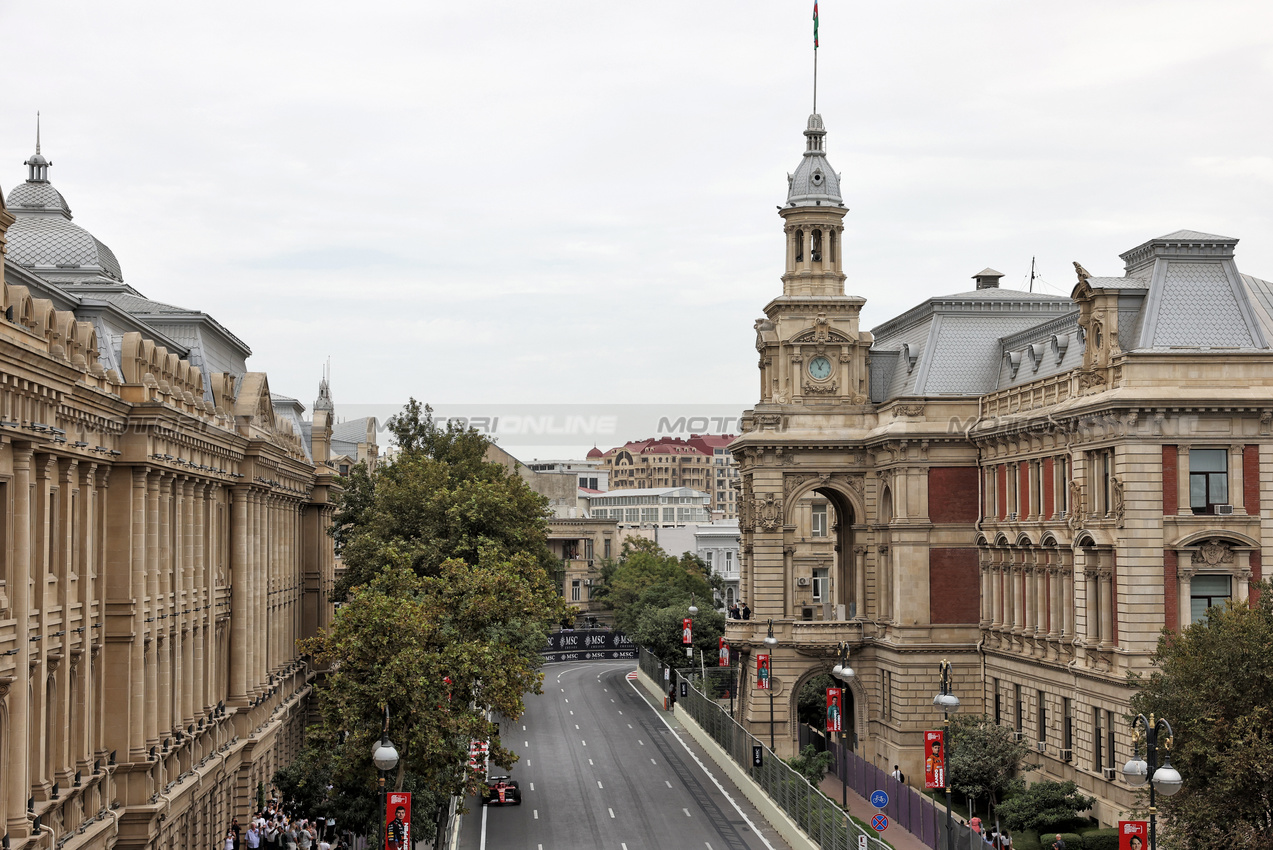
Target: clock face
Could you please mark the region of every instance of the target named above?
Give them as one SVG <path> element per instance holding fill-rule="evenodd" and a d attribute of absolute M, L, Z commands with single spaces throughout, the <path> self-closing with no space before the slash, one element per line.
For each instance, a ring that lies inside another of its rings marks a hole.
<path fill-rule="evenodd" d="M 830 376 L 831 370 L 831 366 L 830 361 L 825 357 L 819 356 L 812 359 L 809 364 L 809 372 L 812 378 L 818 380 L 822 380 Z"/>

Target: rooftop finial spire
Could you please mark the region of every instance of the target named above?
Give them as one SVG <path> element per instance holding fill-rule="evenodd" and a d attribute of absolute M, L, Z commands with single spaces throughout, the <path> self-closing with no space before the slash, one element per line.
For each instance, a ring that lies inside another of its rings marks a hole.
<path fill-rule="evenodd" d="M 41 153 L 40 136 L 40 114 L 37 110 L 37 134 L 36 153 L 37 155 Z M 815 104 L 816 102 L 816 94 L 815 96 Z M 816 89 L 816 82 L 815 87 Z"/>
<path fill-rule="evenodd" d="M 51 163 L 41 155 L 40 114 L 37 110 L 37 138 L 35 154 L 24 163 L 29 168 L 28 182 L 48 182 L 47 170 Z"/>
<path fill-rule="evenodd" d="M 813 93 L 813 113 L 817 114 L 816 96 L 817 98 L 817 52 L 819 44 L 818 35 L 818 29 L 819 21 L 817 0 L 814 1 L 813 14 L 814 56 Z"/>

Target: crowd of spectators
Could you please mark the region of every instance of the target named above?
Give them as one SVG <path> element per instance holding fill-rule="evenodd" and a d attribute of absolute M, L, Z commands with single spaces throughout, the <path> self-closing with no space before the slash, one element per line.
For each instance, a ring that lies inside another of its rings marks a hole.
<path fill-rule="evenodd" d="M 345 840 L 333 836 L 335 824 L 328 824 L 322 817 L 316 820 L 290 817 L 276 804 L 270 803 L 267 808 L 254 814 L 245 827 L 235 817 L 227 829 L 223 843 L 215 850 L 349 850 Z"/>

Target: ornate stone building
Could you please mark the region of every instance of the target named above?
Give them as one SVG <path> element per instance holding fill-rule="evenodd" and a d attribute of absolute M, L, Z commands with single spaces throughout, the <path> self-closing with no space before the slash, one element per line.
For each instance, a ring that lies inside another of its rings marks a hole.
<path fill-rule="evenodd" d="M 247 346 L 207 314 L 150 301 L 124 282 L 118 261 L 106 245 L 74 223 L 64 198 L 48 181 L 48 162 L 36 149 L 27 176 L 0 204 L 2 318 L 0 322 L 0 832 L 9 848 L 206 848 L 252 805 L 257 790 L 300 746 L 312 673 L 294 643 L 328 624 L 334 560 L 328 527 L 336 476 L 323 455 L 314 459 L 292 420 L 296 404 L 275 409 L 265 374 L 246 370 Z M 331 423 L 315 422 L 320 444 L 330 444 Z"/>
<path fill-rule="evenodd" d="M 995 270 L 978 272 L 974 290 L 928 300 L 867 333 L 857 326 L 863 298 L 845 294 L 839 178 L 826 160 L 822 119 L 813 114 L 805 131 L 807 149 L 781 209 L 787 242 L 783 290 L 756 323 L 761 395 L 733 449 L 741 468 L 742 592 L 758 619 L 728 622 L 727 637 L 753 669 L 770 617 L 778 644 L 773 653 L 774 713 L 762 691 L 746 689 L 740 717 L 764 738 L 773 722 L 781 751 L 792 752 L 795 698 L 803 684 L 832 666 L 838 641 L 851 644 L 856 675 L 846 713 L 859 754 L 884 767 L 899 762 L 907 774 L 922 775 L 921 733 L 942 723 L 932 704 L 942 658 L 954 664 L 954 690 L 967 711 L 987 713 L 1036 745 L 1042 776 L 1070 779 L 1099 799 L 1097 815 L 1110 823 L 1134 801 L 1112 770 L 1130 757 L 1127 673 L 1145 670 L 1162 628 L 1178 629 L 1224 598 L 1245 599 L 1261 573 L 1262 546 L 1273 532 L 1265 507 L 1273 503 L 1273 284 L 1238 272 L 1232 239 L 1182 230 L 1123 253 L 1123 277 L 1094 277 L 1076 263 L 1079 280 L 1070 298 L 999 289 Z"/>

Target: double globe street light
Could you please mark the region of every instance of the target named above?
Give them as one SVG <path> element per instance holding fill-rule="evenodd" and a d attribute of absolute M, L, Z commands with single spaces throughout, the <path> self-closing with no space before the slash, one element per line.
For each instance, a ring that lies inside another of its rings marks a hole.
<path fill-rule="evenodd" d="M 377 831 L 380 836 L 380 847 L 385 846 L 385 838 L 387 802 L 386 775 L 396 767 L 399 760 L 399 754 L 387 734 L 388 717 L 386 708 L 386 723 L 380 740 L 372 754 L 372 760 L 379 772 L 380 809 L 376 816 L 379 827 Z"/>
<path fill-rule="evenodd" d="M 947 813 L 946 822 L 948 842 L 948 850 L 954 850 L 954 839 L 949 761 L 950 729 L 949 715 L 958 711 L 960 707 L 960 700 L 951 692 L 951 664 L 944 658 L 940 663 L 940 691 L 933 697 L 932 704 L 942 711 L 944 734 L 942 759 Z"/>
<path fill-rule="evenodd" d="M 847 691 L 850 684 L 855 677 L 855 672 L 849 664 L 850 647 L 847 642 L 839 643 L 839 654 L 837 664 L 831 669 L 831 676 L 843 684 L 840 709 L 841 723 L 841 760 L 847 760 L 847 747 L 845 743 L 844 704 L 845 700 L 843 694 Z M 842 789 L 842 807 L 847 813 L 847 779 L 841 767 Z"/>
<path fill-rule="evenodd" d="M 1149 782 L 1150 850 L 1156 850 L 1156 793 L 1171 797 L 1181 789 L 1183 782 L 1182 776 L 1170 763 L 1170 750 L 1175 736 L 1166 718 L 1157 718 L 1151 713 L 1147 719 L 1142 713 L 1131 722 L 1135 733 L 1133 758 L 1127 762 L 1122 771 L 1125 781 L 1133 787 L 1141 787 Z M 1163 765 L 1157 765 L 1160 732 L 1165 732 L 1165 738 L 1160 742 L 1163 753 Z M 1142 738 L 1145 742 L 1148 761 L 1139 757 Z"/>
<path fill-rule="evenodd" d="M 773 621 L 770 617 L 767 622 L 767 635 L 763 640 L 766 646 L 769 657 L 769 685 L 768 690 L 770 714 L 769 724 L 770 728 L 770 750 L 775 751 L 774 712 L 773 681 L 772 671 L 773 663 L 773 651 L 779 642 L 773 632 Z"/>

